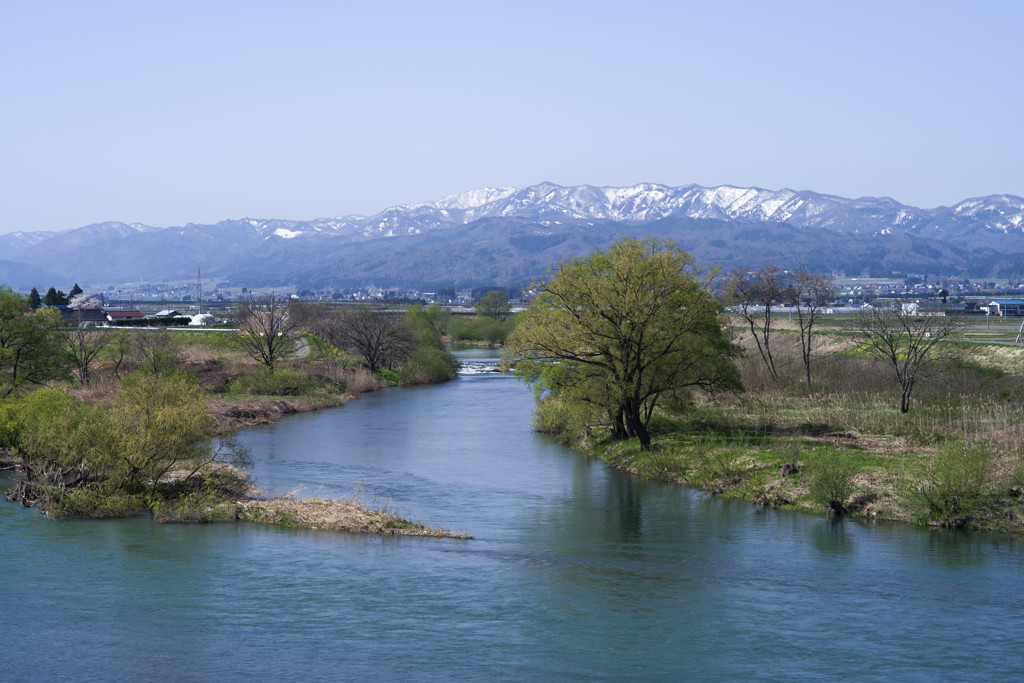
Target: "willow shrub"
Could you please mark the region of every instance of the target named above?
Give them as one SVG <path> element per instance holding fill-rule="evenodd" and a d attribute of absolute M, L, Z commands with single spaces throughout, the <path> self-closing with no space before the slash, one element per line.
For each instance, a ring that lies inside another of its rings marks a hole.
<path fill-rule="evenodd" d="M 847 503 L 856 490 L 855 477 L 857 473 L 857 465 L 840 453 L 830 453 L 820 458 L 809 473 L 808 480 L 809 495 L 815 503 L 828 509 L 831 514 L 841 515 L 848 511 Z"/>
<path fill-rule="evenodd" d="M 157 501 L 178 497 L 210 482 L 219 490 L 237 489 L 246 483 L 247 452 L 230 441 L 214 436 L 215 423 L 205 405 L 205 396 L 194 377 L 181 373 L 162 375 L 141 372 L 127 376 L 109 407 L 85 404 L 61 389 L 40 389 L 16 402 L 18 431 L 7 435 L 28 466 L 30 498 L 53 517 L 77 516 L 90 517 L 121 516 L 152 507 Z"/>
<path fill-rule="evenodd" d="M 928 521 L 943 526 L 956 527 L 970 526 L 982 510 L 988 490 L 987 482 L 991 471 L 992 451 L 986 444 L 958 441 L 945 447 L 938 456 L 924 467 L 923 478 L 925 482 L 917 492 L 926 509 Z"/>
<path fill-rule="evenodd" d="M 23 457 L 39 469 L 55 466 L 61 468 L 86 468 L 93 477 L 103 477 L 118 467 L 117 449 L 119 444 L 107 412 L 97 406 L 90 406 L 76 399 L 61 388 L 42 388 L 20 399 L 16 405 L 18 430 L 11 443 Z"/>

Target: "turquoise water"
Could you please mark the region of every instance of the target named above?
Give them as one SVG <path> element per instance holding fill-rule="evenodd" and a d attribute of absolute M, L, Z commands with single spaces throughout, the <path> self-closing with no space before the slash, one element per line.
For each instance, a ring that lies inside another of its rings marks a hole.
<path fill-rule="evenodd" d="M 406 680 L 469 679 L 517 680 L 810 678 L 1015 680 L 1024 670 L 1024 545 L 1017 539 L 865 524 L 768 510 L 621 476 L 530 431 L 532 395 L 510 378 L 479 372 L 442 386 L 380 392 L 335 410 L 293 417 L 243 433 L 264 488 L 314 495 L 348 495 L 358 488 L 414 518 L 474 534 L 474 541 L 354 536 L 243 525 L 161 526 L 145 518 L 105 522 L 53 522 L 8 503 L 0 504 L 0 600 L 6 615 L 0 630 L 0 680 L 209 680 L 213 679 Z"/>

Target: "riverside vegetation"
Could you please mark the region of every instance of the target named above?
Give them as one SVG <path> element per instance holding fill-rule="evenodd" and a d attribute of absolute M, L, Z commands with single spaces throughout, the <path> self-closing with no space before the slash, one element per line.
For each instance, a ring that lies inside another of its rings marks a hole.
<path fill-rule="evenodd" d="M 952 527 L 1024 530 L 1024 349 L 933 341 L 956 336 L 946 317 L 920 317 L 910 309 L 869 312 L 823 334 L 805 320 L 780 320 L 753 305 L 737 306 L 738 317 L 726 316 L 710 297 L 710 278 L 670 242 L 624 240 L 607 250 L 563 264 L 522 319 L 506 345 L 504 360 L 537 391 L 536 425 L 569 445 L 630 473 L 770 506 Z M 784 272 L 773 268 L 741 271 L 738 276 L 780 275 Z M 752 298 L 765 295 L 762 287 L 741 287 Z M 735 306 L 736 286 L 720 291 Z"/>
<path fill-rule="evenodd" d="M 0 462 L 22 475 L 7 498 L 36 507 L 51 517 L 119 517 L 150 510 L 160 521 L 196 522 L 232 519 L 271 524 L 376 533 L 465 537 L 403 519 L 387 507 L 361 503 L 359 497 L 341 501 L 260 497 L 251 485 L 248 455 L 230 436 L 237 427 L 273 420 L 284 414 L 338 405 L 359 394 L 389 385 L 445 381 L 454 377 L 458 363 L 440 346 L 441 333 L 422 309 L 413 310 L 401 319 L 380 315 L 388 321 L 379 338 L 393 341 L 372 371 L 367 360 L 368 347 L 349 343 L 337 345 L 316 334 L 313 323 L 344 328 L 350 315 L 335 311 L 309 311 L 269 297 L 248 299 L 239 306 L 236 331 L 185 331 L 76 328 L 71 335 L 54 308 L 28 313 L 24 297 L 0 287 Z"/>

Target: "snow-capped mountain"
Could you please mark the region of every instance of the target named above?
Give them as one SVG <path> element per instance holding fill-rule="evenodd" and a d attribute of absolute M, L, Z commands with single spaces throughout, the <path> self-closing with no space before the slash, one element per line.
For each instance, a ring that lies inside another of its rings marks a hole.
<path fill-rule="evenodd" d="M 745 222 L 787 223 L 798 227 L 826 229 L 843 232 L 887 234 L 897 230 L 916 231 L 929 227 L 942 230 L 952 214 L 960 225 L 1001 232 L 1012 230 L 1024 232 L 1024 198 L 1003 195 L 967 200 L 951 208 L 922 209 L 901 204 L 890 198 L 870 198 L 850 199 L 807 191 L 777 190 L 723 186 L 708 188 L 696 185 L 675 187 L 653 184 L 641 184 L 625 187 L 561 186 L 550 183 L 543 183 L 518 190 L 509 188 L 492 189 L 487 188 L 445 198 L 436 202 L 395 207 L 367 220 L 363 227 L 364 236 L 389 236 L 396 223 L 422 230 L 452 223 L 468 223 L 482 218 L 511 217 L 547 221 L 562 219 L 581 220 L 607 220 L 634 223 L 677 217 Z"/>
<path fill-rule="evenodd" d="M 483 188 L 427 202 L 394 206 L 372 216 L 345 216 L 304 221 L 250 218 L 163 228 L 109 221 L 63 232 L 23 232 L 0 235 L 0 281 L 22 287 L 21 277 L 30 272 L 67 273 L 70 280 L 107 283 L 188 278 L 198 263 L 206 274 L 256 286 L 268 283 L 395 282 L 499 281 L 540 276 L 547 266 L 609 242 L 615 236 L 653 234 L 673 238 L 701 259 L 718 263 L 752 263 L 772 260 L 784 265 L 851 271 L 894 268 L 993 275 L 1024 262 L 1024 198 L 1004 194 L 965 200 L 953 206 L 925 209 L 904 205 L 888 197 L 851 199 L 814 192 L 751 187 L 641 184 L 626 187 L 564 186 L 546 182 L 524 188 Z"/>

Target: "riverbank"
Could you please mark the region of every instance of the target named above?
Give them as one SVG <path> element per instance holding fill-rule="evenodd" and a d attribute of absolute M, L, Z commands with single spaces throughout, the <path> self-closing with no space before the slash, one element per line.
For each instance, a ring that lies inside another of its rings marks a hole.
<path fill-rule="evenodd" d="M 687 400 L 658 411 L 651 420 L 652 448 L 643 452 L 635 441 L 611 441 L 599 425 L 579 429 L 578 421 L 559 419 L 556 410 L 541 408 L 539 424 L 572 448 L 602 460 L 617 470 L 738 500 L 785 509 L 936 526 L 1024 532 L 1024 379 L 1020 372 L 1024 349 L 981 349 L 976 358 L 954 354 L 915 390 L 915 403 L 908 414 L 898 412 L 892 369 L 859 355 L 849 337 L 823 337 L 814 367 L 815 381 L 809 389 L 800 379 L 802 368 L 793 334 L 776 338 L 780 382 L 769 377 L 754 350 L 739 361 L 745 392 L 719 395 L 694 394 Z M 739 336 L 738 343 L 749 346 L 749 340 Z"/>
<path fill-rule="evenodd" d="M 236 431 L 246 427 L 272 423 L 288 415 L 311 412 L 343 405 L 359 396 L 350 394 L 332 394 L 334 395 L 285 397 L 248 398 L 234 400 L 220 397 L 208 397 L 206 401 L 207 407 L 215 419 L 217 432 L 222 434 Z"/>
<path fill-rule="evenodd" d="M 83 518 L 100 519 L 132 516 L 150 511 L 161 523 L 197 523 L 239 521 L 278 526 L 351 533 L 467 539 L 469 535 L 415 522 L 352 497 L 341 501 L 322 498 L 264 497 L 252 488 L 244 455 L 231 445 L 211 446 L 207 462 L 188 464 L 184 481 L 181 467 L 157 475 L 143 490 L 109 490 L 101 477 L 97 478 L 97 463 L 87 463 L 74 467 L 49 464 L 44 460 L 23 459 L 12 449 L 0 449 L 0 468 L 17 471 L 21 478 L 7 494 L 7 500 L 31 507 L 53 518 Z M 205 405 L 214 442 L 227 436 L 246 427 L 274 422 L 285 416 L 340 406 L 362 394 L 384 388 L 384 384 L 361 369 L 345 369 L 340 376 L 347 392 L 319 390 L 299 396 L 234 396 L 208 393 L 208 387 L 223 384 L 201 368 L 191 373 L 195 380 L 195 399 Z M 74 392 L 77 396 L 66 395 L 67 408 L 107 410 L 118 401 L 118 386 L 98 383 Z M 223 448 L 243 458 L 228 464 L 220 461 L 217 451 Z M 19 436 L 32 438 L 26 431 Z"/>

